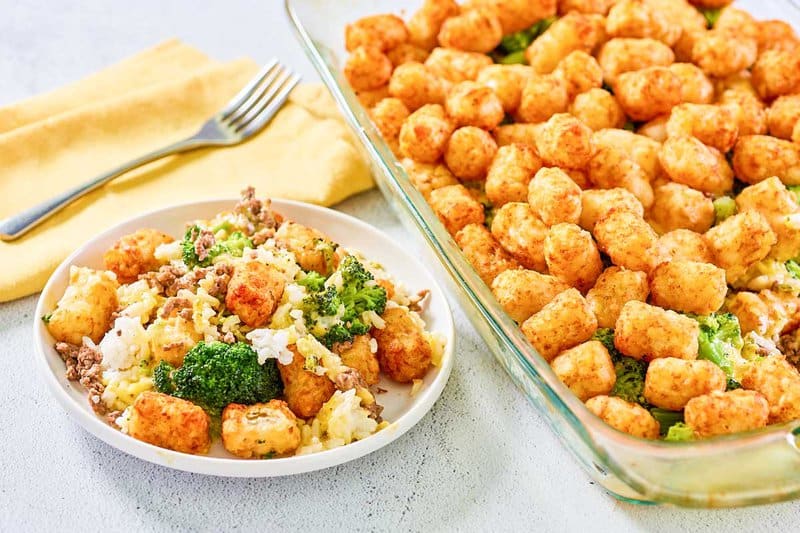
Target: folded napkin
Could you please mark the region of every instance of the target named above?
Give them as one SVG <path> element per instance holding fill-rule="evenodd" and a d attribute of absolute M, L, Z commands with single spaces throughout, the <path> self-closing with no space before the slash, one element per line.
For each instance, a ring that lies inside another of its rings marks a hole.
<path fill-rule="evenodd" d="M 0 109 L 0 218 L 6 217 L 133 158 L 187 136 L 229 100 L 258 71 L 258 65 L 247 59 L 224 63 L 211 60 L 202 53 L 177 41 L 169 41 L 67 87 Z M 257 194 L 329 205 L 373 186 L 369 171 L 358 155 L 354 142 L 325 89 L 318 85 L 300 85 L 267 128 L 253 139 L 235 147 L 199 150 L 162 159 L 127 174 L 66 208 L 17 242 L 0 243 L 0 301 L 8 301 L 40 290 L 58 263 L 83 242 L 112 225 L 137 214 L 172 204 L 212 198 L 236 196 L 248 183 L 256 187 Z"/>

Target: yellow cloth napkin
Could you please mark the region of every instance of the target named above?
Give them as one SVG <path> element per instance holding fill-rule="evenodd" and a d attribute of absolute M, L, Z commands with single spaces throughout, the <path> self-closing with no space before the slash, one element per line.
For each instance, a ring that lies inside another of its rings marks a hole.
<path fill-rule="evenodd" d="M 219 64 L 185 44 L 171 40 L 76 83 L 0 110 L 0 218 L 6 217 L 131 159 L 192 134 L 209 117 L 220 108 L 256 73 L 258 66 L 249 59 Z M 352 139 L 327 92 L 319 85 L 300 85 L 267 128 L 251 140 L 235 147 L 199 150 L 162 159 L 123 176 L 68 207 L 18 241 L 0 244 L 0 301 L 8 301 L 40 290 L 55 267 L 65 256 L 95 234 L 134 215 L 171 204 L 204 199 L 235 196 L 249 183 L 256 187 L 257 194 L 329 205 L 374 186 L 368 168 L 359 156 Z"/>

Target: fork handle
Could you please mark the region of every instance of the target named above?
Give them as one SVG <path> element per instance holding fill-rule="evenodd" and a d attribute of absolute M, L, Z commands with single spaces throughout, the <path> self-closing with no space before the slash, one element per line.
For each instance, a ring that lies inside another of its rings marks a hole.
<path fill-rule="evenodd" d="M 68 205 L 119 176 L 131 170 L 148 163 L 172 154 L 188 151 L 208 145 L 208 143 L 190 137 L 137 158 L 93 179 L 57 195 L 47 200 L 0 221 L 0 241 L 12 241 L 20 237 Z"/>

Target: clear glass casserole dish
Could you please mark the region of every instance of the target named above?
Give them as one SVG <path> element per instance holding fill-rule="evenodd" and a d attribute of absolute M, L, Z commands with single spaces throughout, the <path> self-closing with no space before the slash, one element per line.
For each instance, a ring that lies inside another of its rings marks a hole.
<path fill-rule="evenodd" d="M 285 0 L 288 16 L 307 54 L 337 102 L 370 164 L 379 188 L 408 229 L 420 233 L 429 247 L 450 275 L 453 293 L 488 346 L 516 384 L 543 415 L 562 441 L 596 481 L 615 496 L 623 500 L 640 503 L 666 503 L 698 507 L 728 507 L 778 501 L 800 497 L 800 421 L 748 433 L 689 443 L 670 443 L 639 439 L 613 429 L 590 412 L 557 378 L 548 364 L 528 342 L 518 327 L 505 313 L 465 258 L 422 196 L 410 182 L 404 170 L 374 126 L 341 72 L 346 57 L 344 47 L 344 27 L 348 23 L 370 14 L 391 13 L 407 16 L 420 6 L 420 0 Z M 759 18 L 778 18 L 788 21 L 800 31 L 800 10 L 789 0 L 747 0 L 736 3 Z"/>

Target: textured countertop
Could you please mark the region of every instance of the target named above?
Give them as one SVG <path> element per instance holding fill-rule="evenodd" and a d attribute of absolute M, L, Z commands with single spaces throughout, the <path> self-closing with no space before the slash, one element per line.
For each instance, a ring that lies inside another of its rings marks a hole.
<path fill-rule="evenodd" d="M 224 479 L 173 471 L 132 458 L 95 439 L 70 420 L 44 387 L 32 364 L 31 331 L 35 297 L 0 305 L 0 373 L 5 381 L 0 397 L 0 531 L 305 530 L 481 530 L 614 531 L 785 530 L 800 517 L 797 503 L 718 511 L 685 510 L 668 507 L 644 507 L 619 503 L 593 484 L 495 362 L 460 310 L 454 309 L 458 338 L 456 363 L 448 385 L 430 414 L 397 442 L 367 457 L 325 471 L 279 479 Z M 141 0 L 133 3 L 0 1 L 0 106 L 68 82 L 174 35 L 222 59 L 248 55 L 262 61 L 274 55 L 298 68 L 308 80 L 317 77 L 291 34 L 279 0 L 211 2 Z M 410 239 L 378 193 L 373 191 L 347 201 L 338 207 L 379 227 L 398 239 Z"/>

